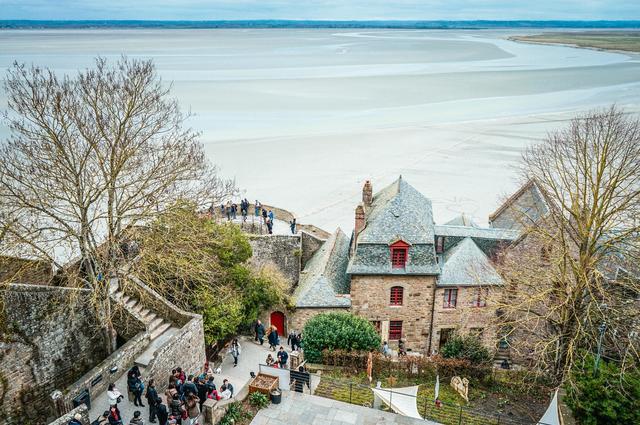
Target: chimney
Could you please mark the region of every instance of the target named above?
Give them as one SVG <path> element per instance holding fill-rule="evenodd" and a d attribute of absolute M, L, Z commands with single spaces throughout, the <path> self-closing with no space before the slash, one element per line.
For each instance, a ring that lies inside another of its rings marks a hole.
<path fill-rule="evenodd" d="M 373 194 L 371 182 L 367 180 L 364 185 L 362 193 L 362 200 L 363 204 L 367 207 L 370 207 L 372 203 L 373 199 Z"/>
<path fill-rule="evenodd" d="M 365 213 L 364 208 L 362 204 L 361 204 L 356 207 L 355 214 L 354 240 L 353 247 L 354 251 L 356 245 L 358 236 L 360 232 L 364 229 L 365 225 Z"/>

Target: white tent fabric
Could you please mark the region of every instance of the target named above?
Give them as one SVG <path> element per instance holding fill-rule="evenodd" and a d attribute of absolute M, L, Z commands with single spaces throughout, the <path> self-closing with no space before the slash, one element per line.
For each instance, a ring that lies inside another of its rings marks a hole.
<path fill-rule="evenodd" d="M 558 403 L 558 390 L 556 389 L 555 393 L 552 399 L 548 408 L 540 420 L 539 419 L 538 425 L 562 425 L 562 421 L 559 414 Z"/>
<path fill-rule="evenodd" d="M 393 410 L 397 413 L 406 416 L 419 419 L 423 419 L 420 415 L 417 408 L 417 395 L 419 386 L 411 386 L 413 387 L 393 388 L 372 388 L 375 397 L 381 400 Z"/>

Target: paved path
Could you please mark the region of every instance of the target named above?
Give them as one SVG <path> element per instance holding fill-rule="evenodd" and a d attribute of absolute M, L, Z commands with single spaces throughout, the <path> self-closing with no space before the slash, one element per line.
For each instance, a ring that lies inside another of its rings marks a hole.
<path fill-rule="evenodd" d="M 434 422 L 406 417 L 401 415 L 355 405 L 316 396 L 291 392 L 284 392 L 281 403 L 277 405 L 272 404 L 267 408 L 258 412 L 250 425 L 288 425 L 297 424 L 320 425 L 379 425 L 383 424 L 396 425 L 439 425 Z"/>
<path fill-rule="evenodd" d="M 268 354 L 276 355 L 273 351 L 269 351 L 269 347 L 266 341 L 262 347 L 251 338 L 240 337 L 241 353 L 237 367 L 233 367 L 233 357 L 227 353 L 223 353 L 224 359 L 221 365 L 221 373 L 214 375 L 215 379 L 214 381 L 218 389 L 222 384 L 224 378 L 228 379 L 234 387 L 235 391 L 239 390 L 250 381 L 250 372 L 259 373 L 259 364 L 264 364 Z M 143 402 L 146 407 L 142 408 L 134 406 L 133 402 L 129 402 L 127 395 L 127 378 L 125 372 L 122 377 L 115 382 L 117 387 L 124 396 L 124 400 L 119 404 L 119 408 L 124 419 L 123 421 L 126 425 L 133 416 L 134 410 L 140 410 L 146 422 L 148 418 L 148 408 L 146 400 L 143 394 Z M 105 391 L 93 400 L 89 414 L 92 421 L 98 418 L 103 412 L 109 408 L 108 403 L 108 399 Z M 142 369 L 143 381 L 147 384 L 144 372 Z M 187 374 L 199 372 L 197 371 L 187 371 Z M 164 401 L 166 402 L 164 394 L 160 394 Z M 170 372 L 171 371 L 167 371 L 167 378 Z"/>

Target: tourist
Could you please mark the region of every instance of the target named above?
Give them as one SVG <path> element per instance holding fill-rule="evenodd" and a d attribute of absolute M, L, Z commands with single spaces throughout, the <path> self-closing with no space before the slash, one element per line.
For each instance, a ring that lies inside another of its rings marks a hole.
<path fill-rule="evenodd" d="M 144 422 L 142 418 L 141 417 L 141 413 L 140 411 L 136 411 L 135 410 L 134 415 L 129 424 L 130 425 L 144 425 Z"/>
<path fill-rule="evenodd" d="M 268 339 L 270 347 L 273 351 L 276 351 L 276 347 L 279 343 L 278 331 L 276 327 L 272 325 L 269 330 Z"/>
<path fill-rule="evenodd" d="M 381 350 L 383 355 L 387 356 L 387 357 L 391 355 L 391 351 L 387 342 L 385 340 L 383 343 L 382 350 Z"/>
<path fill-rule="evenodd" d="M 239 344 L 237 339 L 233 339 L 229 352 L 233 357 L 234 359 L 234 365 L 232 366 L 236 367 L 238 362 L 238 358 L 241 352 L 241 348 Z"/>
<path fill-rule="evenodd" d="M 115 384 L 111 383 L 110 383 L 108 387 L 107 394 L 110 406 L 114 406 L 118 404 L 122 399 L 123 397 L 119 390 L 115 387 Z"/>
<path fill-rule="evenodd" d="M 207 382 L 205 386 L 206 386 L 207 393 L 211 391 L 216 389 L 216 386 L 214 382 L 214 377 L 212 376 L 210 377 L 209 377 Z"/>
<path fill-rule="evenodd" d="M 183 390 L 182 395 L 183 395 L 183 399 L 186 399 L 190 394 L 194 394 L 197 395 L 197 387 L 195 383 L 195 379 L 193 375 L 189 375 L 188 379 L 183 386 Z"/>
<path fill-rule="evenodd" d="M 293 218 L 293 220 L 289 222 L 292 235 L 296 233 L 296 218 Z"/>
<path fill-rule="evenodd" d="M 175 383 L 171 383 L 168 387 L 164 394 L 165 394 L 165 396 L 168 401 L 173 399 L 174 394 L 178 394 Z"/>
<path fill-rule="evenodd" d="M 294 351 L 295 351 L 296 338 L 296 333 L 295 331 L 291 331 L 288 336 L 287 343 L 288 344 L 291 346 L 291 350 Z"/>
<path fill-rule="evenodd" d="M 227 217 L 227 220 L 230 221 L 231 219 L 232 212 L 232 208 L 231 201 L 227 201 L 225 208 L 225 212 Z"/>
<path fill-rule="evenodd" d="M 265 361 L 267 366 L 273 366 L 276 364 L 275 360 L 272 355 L 273 354 L 269 353 Z"/>
<path fill-rule="evenodd" d="M 144 388 L 144 384 L 140 378 L 141 376 L 139 370 L 133 371 L 133 368 L 129 372 L 127 381 L 128 389 L 133 395 L 134 401 L 134 405 L 137 406 L 144 407 L 141 397 L 143 393 Z M 138 369 L 136 365 L 134 368 Z"/>
<path fill-rule="evenodd" d="M 264 341 L 263 340 L 265 334 L 265 330 L 264 326 L 260 320 L 257 320 L 256 324 L 254 328 L 255 334 L 255 340 L 260 342 L 261 346 L 262 345 Z"/>
<path fill-rule="evenodd" d="M 198 396 L 192 393 L 187 399 L 185 404 L 186 406 L 188 421 L 187 420 L 188 425 L 193 425 L 196 423 L 201 411 L 200 409 L 199 400 Z"/>
<path fill-rule="evenodd" d="M 229 379 L 224 379 L 223 382 L 223 386 L 222 384 L 220 396 L 224 399 L 230 399 L 233 395 L 234 389 L 232 385 L 228 380 Z"/>
<path fill-rule="evenodd" d="M 272 210 L 269 210 L 268 215 L 268 217 L 273 224 L 275 216 Z"/>
<path fill-rule="evenodd" d="M 197 379 L 196 385 L 198 393 L 197 393 L 199 400 L 200 407 L 202 410 L 202 406 L 206 400 L 207 396 L 207 387 L 205 382 L 204 381 L 205 376 L 199 376 Z"/>
<path fill-rule="evenodd" d="M 401 356 L 406 356 L 407 354 L 405 346 L 405 342 L 401 339 L 399 340 L 398 349 L 398 355 Z"/>
<path fill-rule="evenodd" d="M 283 346 L 280 346 L 280 348 L 277 354 L 278 361 L 280 368 L 286 368 L 287 366 L 288 357 L 288 353 L 285 351 Z"/>
<path fill-rule="evenodd" d="M 263 208 L 262 209 L 262 223 L 265 223 L 266 225 L 267 219 L 267 210 Z"/>
<path fill-rule="evenodd" d="M 261 205 L 259 201 L 257 200 L 255 200 L 254 209 L 254 213 L 255 217 L 259 217 L 261 212 Z"/>
<path fill-rule="evenodd" d="M 156 413 L 159 425 L 167 425 L 168 415 L 167 407 L 164 405 L 162 400 L 159 396 L 156 400 Z"/>
<path fill-rule="evenodd" d="M 294 391 L 296 392 L 303 393 L 305 383 L 310 390 L 310 374 L 304 370 L 304 366 L 299 366 L 297 372 L 292 372 L 290 379 L 290 385 L 294 383 Z"/>
<path fill-rule="evenodd" d="M 116 405 L 112 405 L 109 412 L 108 420 L 110 425 L 123 425 L 123 424 L 120 412 L 117 406 Z"/>
<path fill-rule="evenodd" d="M 150 379 L 148 383 L 148 387 L 146 393 L 146 397 L 148 402 L 149 408 L 149 423 L 155 423 L 156 413 L 156 401 L 158 397 L 157 391 L 155 385 L 154 379 Z"/>
<path fill-rule="evenodd" d="M 172 419 L 175 419 L 176 423 L 182 425 L 182 419 L 184 410 L 183 403 L 181 402 L 178 394 L 175 394 L 172 399 L 169 406 L 170 410 L 170 415 Z"/>
<path fill-rule="evenodd" d="M 273 234 L 273 220 L 269 218 L 268 218 L 266 222 L 267 224 L 268 234 Z"/>
<path fill-rule="evenodd" d="M 109 423 L 109 416 L 110 412 L 108 410 L 103 412 L 102 416 L 100 416 L 97 420 L 97 425 L 108 425 Z"/>
<path fill-rule="evenodd" d="M 68 423 L 68 425 L 83 425 L 82 422 L 82 416 L 80 413 L 76 413 L 73 418 Z"/>

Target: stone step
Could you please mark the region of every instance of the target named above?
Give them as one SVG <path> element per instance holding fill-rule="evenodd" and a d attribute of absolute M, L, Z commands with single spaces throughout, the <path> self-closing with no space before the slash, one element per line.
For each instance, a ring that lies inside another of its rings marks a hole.
<path fill-rule="evenodd" d="M 126 295 L 123 294 L 122 299 L 121 297 L 121 302 L 126 305 L 126 304 L 130 299 L 130 297 Z"/>
<path fill-rule="evenodd" d="M 145 324 L 148 325 L 155 319 L 158 317 L 154 312 L 148 311 L 144 316 L 143 314 L 142 319 Z"/>
<path fill-rule="evenodd" d="M 151 332 L 150 339 L 153 340 L 155 339 L 163 333 L 169 328 L 172 327 L 170 323 L 163 322 L 163 323 Z"/>
<path fill-rule="evenodd" d="M 163 318 L 157 317 L 147 324 L 147 330 L 150 332 L 152 332 L 164 322 Z"/>
<path fill-rule="evenodd" d="M 133 308 L 138 302 L 138 300 L 134 298 L 132 298 L 126 303 L 125 304 L 128 309 L 133 309 Z"/>

